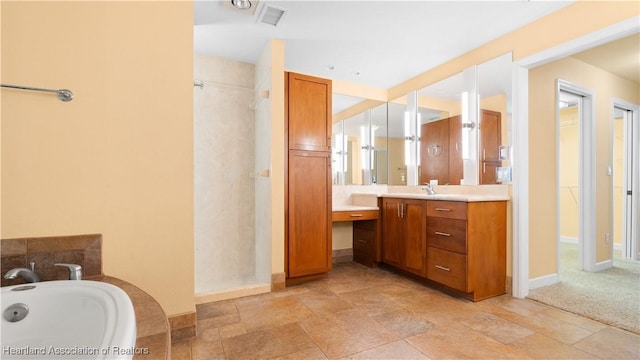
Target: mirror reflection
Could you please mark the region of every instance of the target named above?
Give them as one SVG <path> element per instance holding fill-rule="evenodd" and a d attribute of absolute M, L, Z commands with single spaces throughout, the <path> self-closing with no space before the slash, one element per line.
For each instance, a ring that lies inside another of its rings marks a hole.
<path fill-rule="evenodd" d="M 464 128 L 462 119 L 466 103 L 470 102 L 468 89 L 465 89 L 465 79 L 462 72 L 426 87 L 418 91 L 420 135 L 419 170 L 419 184 L 460 185 L 465 183 L 464 179 L 477 179 L 478 184 L 496 184 L 501 182 L 497 175 L 499 171 L 509 166 L 508 158 L 509 152 L 504 150 L 504 145 L 509 144 L 508 133 L 511 110 L 511 54 L 509 53 L 476 66 L 477 80 L 476 87 L 479 100 L 477 122 L 473 127 Z M 469 148 L 469 153 L 464 155 L 465 147 Z M 465 165 L 465 161 L 474 163 Z"/>
<path fill-rule="evenodd" d="M 419 184 L 430 183 L 436 185 L 460 185 L 463 178 L 463 170 L 461 132 L 461 95 L 463 91 L 463 73 L 455 75 L 426 87 L 418 91 L 420 138 L 420 154 Z"/>
<path fill-rule="evenodd" d="M 434 184 L 443 185 L 492 184 L 511 181 L 509 177 L 500 178 L 497 174 L 506 174 L 510 168 L 510 131 L 511 103 L 511 52 L 404 96 L 392 100 L 387 103 L 338 94 L 333 94 L 333 183 L 337 185 L 363 185 L 380 184 L 397 185 Z"/>
<path fill-rule="evenodd" d="M 389 168 L 388 175 L 388 185 L 407 185 L 407 163 L 410 158 L 406 152 L 409 150 L 405 148 L 405 115 L 407 108 L 407 102 L 406 97 L 401 97 L 393 100 L 388 103 L 388 138 L 387 142 L 389 163 L 388 164 Z"/>
<path fill-rule="evenodd" d="M 512 82 L 511 74 L 512 54 L 508 53 L 478 65 L 478 90 L 480 101 L 480 109 L 478 136 L 479 180 L 480 184 L 494 184 L 502 182 L 497 176 L 499 169 L 510 167 L 509 152 L 505 149 L 501 155 L 501 146 L 505 146 L 511 143 L 509 135 L 510 131 Z"/>
<path fill-rule="evenodd" d="M 386 184 L 388 179 L 387 138 L 387 118 L 386 103 L 338 94 L 333 94 L 333 122 L 332 139 L 333 183 L 337 185 L 355 185 Z"/>

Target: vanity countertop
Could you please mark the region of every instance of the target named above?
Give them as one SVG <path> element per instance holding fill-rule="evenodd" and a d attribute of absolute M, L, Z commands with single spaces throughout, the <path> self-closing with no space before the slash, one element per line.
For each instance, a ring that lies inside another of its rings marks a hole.
<path fill-rule="evenodd" d="M 506 201 L 510 200 L 510 197 L 506 195 L 492 194 L 439 194 L 431 195 L 424 193 L 387 193 L 379 195 L 382 197 L 398 198 L 417 199 L 431 200 L 450 201 L 475 202 L 494 201 Z"/>

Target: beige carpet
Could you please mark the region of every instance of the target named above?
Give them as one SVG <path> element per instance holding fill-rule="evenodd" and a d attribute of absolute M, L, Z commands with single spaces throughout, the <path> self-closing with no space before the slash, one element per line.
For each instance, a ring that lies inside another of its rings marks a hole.
<path fill-rule="evenodd" d="M 640 262 L 632 261 L 620 258 L 619 251 L 614 254 L 614 267 L 594 274 L 577 270 L 578 264 L 578 248 L 576 244 L 562 243 L 560 248 L 561 254 L 561 262 L 560 283 L 536 289 L 530 291 L 529 298 L 543 303 L 636 333 L 640 334 Z"/>

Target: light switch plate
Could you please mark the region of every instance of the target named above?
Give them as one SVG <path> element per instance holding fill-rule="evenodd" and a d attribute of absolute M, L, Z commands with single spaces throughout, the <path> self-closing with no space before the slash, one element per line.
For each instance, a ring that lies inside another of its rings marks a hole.
<path fill-rule="evenodd" d="M 497 182 L 511 182 L 512 180 L 512 168 L 510 167 L 497 167 L 496 170 L 496 176 Z"/>

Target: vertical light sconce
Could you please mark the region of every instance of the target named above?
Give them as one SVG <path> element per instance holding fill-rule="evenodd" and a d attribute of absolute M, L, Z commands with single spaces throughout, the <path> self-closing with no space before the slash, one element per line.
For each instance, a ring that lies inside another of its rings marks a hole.
<path fill-rule="evenodd" d="M 374 169 L 375 159 L 374 154 L 375 156 L 375 131 L 376 131 L 378 127 L 376 126 L 371 126 L 370 133 L 370 144 L 369 148 L 370 152 L 370 169 L 372 170 Z"/>
<path fill-rule="evenodd" d="M 347 154 L 345 150 L 345 137 L 344 133 L 340 133 L 336 135 L 336 152 L 337 158 L 341 160 L 341 165 L 342 171 L 346 172 L 347 170 L 347 163 L 345 157 Z"/>
<path fill-rule="evenodd" d="M 411 125 L 410 112 L 406 111 L 404 114 L 404 128 L 405 142 L 404 146 L 405 150 L 404 152 L 405 158 L 405 165 L 411 165 L 412 163 L 411 158 L 412 160 L 411 151 L 411 142 L 415 140 L 415 136 L 411 133 Z"/>
<path fill-rule="evenodd" d="M 420 149 L 421 143 L 421 113 L 418 112 L 417 115 L 417 144 L 416 142 L 417 150 L 417 165 L 420 166 L 421 164 L 421 147 Z"/>
<path fill-rule="evenodd" d="M 462 118 L 462 145 L 462 159 L 470 159 L 470 133 L 475 127 L 475 123 L 470 121 L 469 112 L 469 92 L 462 92 L 461 96 Z"/>
<path fill-rule="evenodd" d="M 362 152 L 361 155 L 361 168 L 365 170 L 369 170 L 368 159 L 369 143 L 369 139 L 367 130 L 368 126 L 363 125 L 361 126 L 360 127 L 360 139 Z"/>

